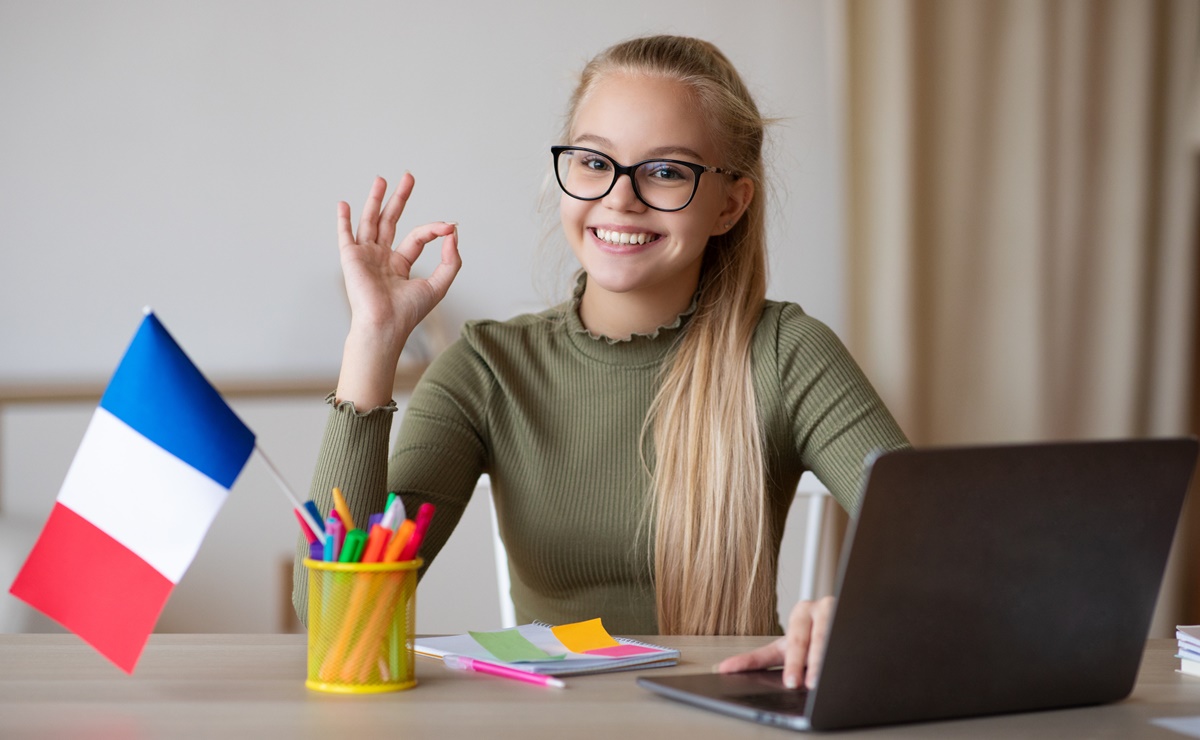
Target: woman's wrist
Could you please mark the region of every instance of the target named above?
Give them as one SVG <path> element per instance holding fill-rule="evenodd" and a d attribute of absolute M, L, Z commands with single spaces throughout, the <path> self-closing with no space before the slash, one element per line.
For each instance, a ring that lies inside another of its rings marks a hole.
<path fill-rule="evenodd" d="M 351 401 L 360 412 L 388 404 L 392 399 L 397 364 L 408 335 L 398 336 L 381 332 L 356 329 L 353 325 L 344 345 L 342 362 L 336 393 L 337 401 Z"/>

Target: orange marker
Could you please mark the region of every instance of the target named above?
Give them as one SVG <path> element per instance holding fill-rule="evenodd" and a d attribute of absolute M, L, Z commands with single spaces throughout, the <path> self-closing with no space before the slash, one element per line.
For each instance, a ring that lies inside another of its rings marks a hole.
<path fill-rule="evenodd" d="M 374 563 L 382 561 L 386 545 L 393 531 L 380 524 L 375 524 L 372 529 L 361 562 L 366 563 Z"/>
<path fill-rule="evenodd" d="M 354 524 L 347 504 L 339 488 L 335 487 L 332 490 L 334 506 L 346 528 L 347 532 L 356 528 Z"/>
<path fill-rule="evenodd" d="M 401 523 L 394 536 L 389 543 L 384 554 L 383 562 L 399 562 L 401 552 L 412 536 L 416 526 L 412 520 L 406 519 Z"/>

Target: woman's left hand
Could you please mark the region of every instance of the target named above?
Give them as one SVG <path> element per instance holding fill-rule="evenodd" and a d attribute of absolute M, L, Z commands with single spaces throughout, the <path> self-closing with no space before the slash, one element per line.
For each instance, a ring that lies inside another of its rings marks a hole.
<path fill-rule="evenodd" d="M 803 675 L 805 687 L 810 689 L 816 686 L 825 651 L 835 600 L 831 595 L 815 601 L 803 601 L 796 604 L 789 617 L 784 636 L 758 649 L 725 659 L 716 668 L 717 672 L 728 673 L 762 669 L 783 665 L 783 683 L 789 688 L 799 688 Z"/>

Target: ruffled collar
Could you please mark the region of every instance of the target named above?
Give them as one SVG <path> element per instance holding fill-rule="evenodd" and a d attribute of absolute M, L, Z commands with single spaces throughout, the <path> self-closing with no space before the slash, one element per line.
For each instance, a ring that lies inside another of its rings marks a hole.
<path fill-rule="evenodd" d="M 588 356 L 603 362 L 631 366 L 659 363 L 671 349 L 689 318 L 695 313 L 698 304 L 695 295 L 688 307 L 671 321 L 647 333 L 635 333 L 627 338 L 615 338 L 592 333 L 582 323 L 580 312 L 581 301 L 586 286 L 587 274 L 580 270 L 570 301 L 564 307 L 564 318 L 568 332 L 575 347 Z"/>

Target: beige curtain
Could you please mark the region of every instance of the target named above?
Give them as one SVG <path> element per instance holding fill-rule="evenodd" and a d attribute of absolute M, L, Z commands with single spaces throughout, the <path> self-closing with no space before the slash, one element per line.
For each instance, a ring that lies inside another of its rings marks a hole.
<path fill-rule="evenodd" d="M 1188 431 L 1193 372 L 1195 243 L 1194 125 L 1200 6 L 1195 0 L 852 0 L 838 7 L 843 42 L 851 324 L 847 342 L 916 444 L 1179 434 Z M 1152 634 L 1170 635 L 1182 602 L 1181 565 L 1174 564 Z"/>

